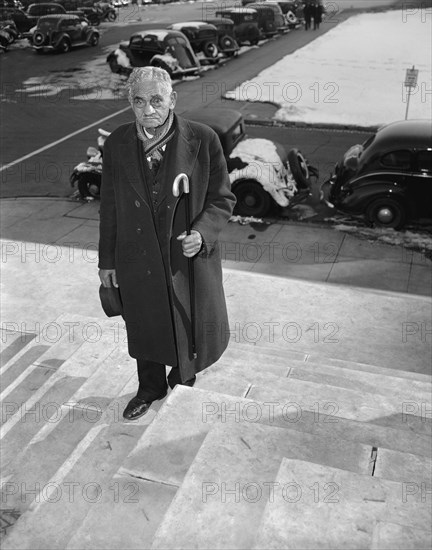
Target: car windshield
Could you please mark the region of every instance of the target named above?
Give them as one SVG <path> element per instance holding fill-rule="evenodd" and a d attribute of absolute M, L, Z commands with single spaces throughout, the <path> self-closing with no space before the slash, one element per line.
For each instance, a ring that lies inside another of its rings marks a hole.
<path fill-rule="evenodd" d="M 39 19 L 38 24 L 37 26 L 40 31 L 44 32 L 57 25 L 58 20 L 57 19 L 47 18 L 48 19 L 42 18 L 44 19 Z"/>

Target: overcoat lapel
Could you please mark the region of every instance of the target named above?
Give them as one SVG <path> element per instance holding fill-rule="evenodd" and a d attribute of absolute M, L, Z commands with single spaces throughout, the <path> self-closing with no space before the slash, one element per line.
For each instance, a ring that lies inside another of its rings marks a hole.
<path fill-rule="evenodd" d="M 175 177 L 180 173 L 186 173 L 190 179 L 196 162 L 201 142 L 201 141 L 195 134 L 186 120 L 176 115 L 175 119 L 178 126 L 176 131 L 173 137 L 168 144 L 166 153 L 160 166 L 157 178 L 166 183 L 162 185 L 160 203 L 166 199 L 171 203 L 172 191 L 172 185 Z"/>
<path fill-rule="evenodd" d="M 144 180 L 145 176 L 141 164 L 139 156 L 138 147 L 141 145 L 136 135 L 135 124 L 132 122 L 125 136 L 125 141 L 119 145 L 119 155 L 130 185 L 131 185 L 141 198 L 146 205 L 150 208 L 148 201 Z"/>

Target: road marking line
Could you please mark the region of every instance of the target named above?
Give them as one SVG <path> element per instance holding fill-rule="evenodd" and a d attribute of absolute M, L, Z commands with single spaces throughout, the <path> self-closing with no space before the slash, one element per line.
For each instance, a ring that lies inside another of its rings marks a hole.
<path fill-rule="evenodd" d="M 1 167 L 0 168 L 0 172 L 1 172 L 25 160 L 57 145 L 62 142 L 67 140 L 95 126 L 99 125 L 107 120 L 125 112 L 131 108 L 129 106 L 123 109 L 105 117 L 91 124 L 86 126 L 59 139 L 52 143 L 40 148 Z"/>

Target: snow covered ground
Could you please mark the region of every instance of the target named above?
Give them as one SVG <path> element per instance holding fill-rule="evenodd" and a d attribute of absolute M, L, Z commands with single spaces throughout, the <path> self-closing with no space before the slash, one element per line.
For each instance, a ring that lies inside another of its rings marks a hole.
<path fill-rule="evenodd" d="M 311 123 L 330 123 L 366 126 L 378 125 L 405 118 L 407 95 L 404 85 L 406 70 L 414 65 L 419 71 L 417 88 L 413 89 L 409 106 L 409 118 L 431 118 L 432 108 L 432 11 L 409 13 L 405 9 L 385 12 L 355 15 L 304 47 L 287 56 L 252 79 L 243 83 L 235 89 L 226 93 L 227 98 L 245 101 L 273 102 L 281 107 L 274 117 L 281 121 L 293 121 Z"/>

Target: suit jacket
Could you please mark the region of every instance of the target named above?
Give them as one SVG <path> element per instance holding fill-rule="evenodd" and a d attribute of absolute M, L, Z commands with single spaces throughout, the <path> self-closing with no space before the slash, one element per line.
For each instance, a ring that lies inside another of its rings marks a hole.
<path fill-rule="evenodd" d="M 222 283 L 222 272 L 218 241 L 218 236 L 230 217 L 235 203 L 235 197 L 231 191 L 226 163 L 218 136 L 210 127 L 175 116 L 176 132 L 168 143 L 156 179 L 162 183 L 158 210 L 159 222 L 157 233 L 139 158 L 139 143 L 134 122 L 121 126 L 110 135 L 104 145 L 100 216 L 99 264 L 100 269 L 116 269 L 123 305 L 130 355 L 172 365 L 174 346 L 182 380 L 186 380 L 216 361 L 226 348 L 229 331 L 225 299 Z M 195 285 L 196 321 L 195 325 L 197 358 L 193 359 L 191 344 L 191 317 L 187 258 L 182 254 L 181 242 L 175 238 L 186 229 L 185 208 L 186 195 L 175 198 L 172 193 L 172 183 L 176 175 L 182 172 L 188 174 L 190 185 L 189 196 L 192 228 L 200 232 L 204 241 L 203 249 L 193 258 Z"/>

